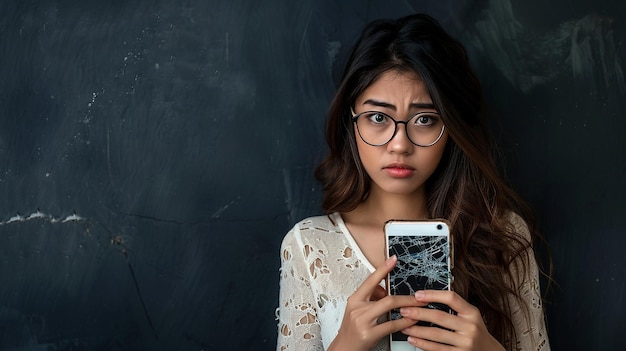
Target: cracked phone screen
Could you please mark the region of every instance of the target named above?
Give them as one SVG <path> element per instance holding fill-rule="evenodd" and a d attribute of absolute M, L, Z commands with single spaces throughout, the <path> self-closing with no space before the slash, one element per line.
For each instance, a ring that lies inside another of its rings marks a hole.
<path fill-rule="evenodd" d="M 449 257 L 449 244 L 446 235 L 426 236 L 388 235 L 389 256 L 396 255 L 398 260 L 396 266 L 389 275 L 389 294 L 394 295 L 413 295 L 416 291 L 428 289 L 441 290 L 449 290 L 450 284 Z M 451 313 L 451 308 L 442 304 L 432 303 L 425 307 L 439 309 Z M 406 341 L 407 336 L 400 332 L 392 334 L 392 341 Z M 391 320 L 402 318 L 398 308 L 391 311 Z M 435 324 L 424 322 L 418 322 L 417 325 L 430 326 L 436 326 Z"/>

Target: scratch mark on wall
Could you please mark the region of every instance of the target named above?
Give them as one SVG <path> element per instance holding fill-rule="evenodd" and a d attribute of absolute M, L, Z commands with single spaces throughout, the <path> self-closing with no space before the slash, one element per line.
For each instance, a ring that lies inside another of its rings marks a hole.
<path fill-rule="evenodd" d="M 55 223 L 81 222 L 86 222 L 87 219 L 78 215 L 79 214 L 74 213 L 65 217 L 56 217 L 42 212 L 38 210 L 26 216 L 18 214 L 12 217 L 7 220 L 0 222 L 0 226 L 5 225 L 35 220 L 42 220 L 47 221 L 54 224 Z"/>
<path fill-rule="evenodd" d="M 230 43 L 229 32 L 226 32 L 225 35 L 225 54 L 226 66 L 229 67 L 230 67 Z"/>
<path fill-rule="evenodd" d="M 289 214 L 288 222 L 292 222 L 294 217 L 293 216 L 293 201 L 292 186 L 291 175 L 288 169 L 284 168 L 282 171 L 283 175 L 283 180 L 285 195 L 285 204 Z"/>
<path fill-rule="evenodd" d="M 238 196 L 238 197 L 227 204 L 221 207 L 212 214 L 210 218 L 214 219 L 219 218 L 221 217 L 222 213 L 226 210 L 231 206 L 236 203 L 240 200 L 240 196 Z"/>

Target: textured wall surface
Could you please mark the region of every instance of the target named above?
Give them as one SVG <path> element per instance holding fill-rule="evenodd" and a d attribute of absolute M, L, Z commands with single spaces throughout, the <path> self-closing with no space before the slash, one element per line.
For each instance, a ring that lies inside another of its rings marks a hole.
<path fill-rule="evenodd" d="M 278 250 L 283 235 L 298 219 L 319 213 L 320 190 L 311 172 L 324 154 L 323 122 L 345 54 L 365 22 L 378 17 L 397 17 L 418 11 L 431 14 L 465 44 L 482 82 L 493 113 L 500 120 L 492 124 L 504 147 L 510 181 L 535 208 L 542 229 L 552 249 L 556 282 L 546 307 L 553 350 L 626 349 L 624 306 L 626 231 L 626 5 L 618 0 L 586 1 L 368 1 L 203 1 L 3 0 L 0 9 L 0 350 L 272 350 L 277 336 L 274 318 L 278 292 Z"/>

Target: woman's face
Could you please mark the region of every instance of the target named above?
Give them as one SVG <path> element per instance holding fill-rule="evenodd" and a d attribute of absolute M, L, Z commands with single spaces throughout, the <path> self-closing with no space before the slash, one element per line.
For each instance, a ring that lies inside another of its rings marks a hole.
<path fill-rule="evenodd" d="M 424 195 L 424 183 L 433 173 L 437 167 L 444 151 L 448 136 L 446 131 L 437 143 L 429 147 L 421 147 L 414 144 L 407 138 L 406 125 L 398 123 L 396 135 L 386 144 L 381 146 L 373 146 L 366 143 L 360 137 L 355 123 L 355 135 L 360 159 L 371 180 L 370 196 L 382 194 L 413 195 L 417 194 Z M 413 73 L 389 71 L 384 73 L 367 88 L 356 100 L 353 113 L 358 114 L 365 111 L 375 111 L 384 112 L 398 121 L 406 121 L 419 112 L 436 112 L 430 96 L 423 82 Z"/>

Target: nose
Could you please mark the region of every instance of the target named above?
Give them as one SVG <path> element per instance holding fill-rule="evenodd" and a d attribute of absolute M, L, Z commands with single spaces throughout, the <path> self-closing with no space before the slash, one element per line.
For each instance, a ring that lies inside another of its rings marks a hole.
<path fill-rule="evenodd" d="M 414 148 L 414 144 L 409 140 L 406 127 L 407 129 L 406 123 L 398 122 L 396 128 L 395 134 L 392 138 L 387 145 L 387 149 L 391 152 L 405 154 L 411 154 Z"/>

